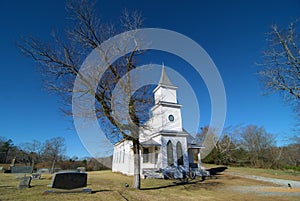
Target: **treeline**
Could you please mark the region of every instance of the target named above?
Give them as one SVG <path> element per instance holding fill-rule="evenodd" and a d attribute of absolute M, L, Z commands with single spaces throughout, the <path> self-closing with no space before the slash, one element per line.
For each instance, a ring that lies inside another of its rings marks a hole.
<path fill-rule="evenodd" d="M 247 126 L 238 126 L 225 129 L 223 134 L 220 139 L 213 137 L 210 140 L 216 140 L 215 147 L 209 155 L 203 159 L 203 162 L 226 165 L 245 166 L 262 168 L 289 169 L 300 170 L 300 137 L 295 136 L 287 139 L 287 145 L 277 147 L 276 136 L 266 131 L 265 128 L 253 125 L 249 125 Z M 208 127 L 203 127 L 202 132 L 197 135 L 199 141 L 203 141 L 208 132 Z M 214 136 L 213 131 L 209 135 Z M 278 144 L 284 144 L 283 142 Z"/>
<path fill-rule="evenodd" d="M 35 169 L 42 168 L 48 168 L 75 169 L 78 167 L 86 167 L 87 171 L 109 169 L 109 167 L 100 163 L 95 159 L 86 157 L 86 158 L 79 160 L 77 156 L 70 157 L 66 155 L 66 145 L 64 137 L 57 137 L 46 140 L 42 142 L 35 140 L 18 145 L 14 145 L 13 140 L 0 137 L 0 164 L 11 164 L 14 158 L 16 164 L 18 164 L 34 166 Z M 110 160 L 109 158 L 106 160 Z"/>
<path fill-rule="evenodd" d="M 46 163 L 46 164 L 64 160 L 66 159 L 65 153 L 66 151 L 65 139 L 61 137 L 52 138 L 43 142 L 36 140 L 29 142 L 24 143 L 17 146 L 14 144 L 12 139 L 8 139 L 8 140 L 1 136 L 0 141 L 0 163 L 11 163 L 14 157 L 17 163 L 22 163 L 26 165 L 32 165 L 35 163 Z"/>

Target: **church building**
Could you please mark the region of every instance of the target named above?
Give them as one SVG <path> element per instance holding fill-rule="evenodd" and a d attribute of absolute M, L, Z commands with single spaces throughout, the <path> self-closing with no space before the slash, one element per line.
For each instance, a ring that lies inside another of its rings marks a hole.
<path fill-rule="evenodd" d="M 157 87 L 153 90 L 155 103 L 151 110 L 151 117 L 145 124 L 145 128 L 140 128 L 140 135 L 141 155 L 141 176 L 143 176 L 150 171 L 154 172 L 158 170 L 162 170 L 169 167 L 177 167 L 182 166 L 186 169 L 195 168 L 199 169 L 201 166 L 200 150 L 202 147 L 196 143 L 194 138 L 182 127 L 182 122 L 181 109 L 182 105 L 177 102 L 177 87 L 172 84 L 163 66 L 160 80 Z M 134 157 L 132 147 L 132 142 L 127 140 L 122 140 L 115 144 L 114 148 L 112 170 L 114 172 L 120 172 L 129 175 L 134 175 Z M 163 177 L 158 175 L 155 177 Z"/>

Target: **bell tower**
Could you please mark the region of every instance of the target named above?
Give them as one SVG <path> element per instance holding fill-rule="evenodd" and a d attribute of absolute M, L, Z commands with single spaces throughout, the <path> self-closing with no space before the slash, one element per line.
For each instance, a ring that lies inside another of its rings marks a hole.
<path fill-rule="evenodd" d="M 155 123 L 160 131 L 170 131 L 181 132 L 182 130 L 181 107 L 183 105 L 178 104 L 176 91 L 177 87 L 172 84 L 167 75 L 164 67 L 163 65 L 160 80 L 157 87 L 153 90 L 155 102 L 155 105 L 152 109 L 152 113 L 155 118 Z"/>

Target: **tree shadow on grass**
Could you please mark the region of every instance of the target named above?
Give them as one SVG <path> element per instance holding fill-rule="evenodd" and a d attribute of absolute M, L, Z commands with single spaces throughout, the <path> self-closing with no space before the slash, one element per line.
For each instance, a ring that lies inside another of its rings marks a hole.
<path fill-rule="evenodd" d="M 16 188 L 16 186 L 2 186 L 1 184 L 0 188 Z"/>
<path fill-rule="evenodd" d="M 109 190 L 105 189 L 106 190 L 93 190 L 92 189 L 91 194 L 94 194 L 102 192 L 113 192 L 113 190 Z"/>

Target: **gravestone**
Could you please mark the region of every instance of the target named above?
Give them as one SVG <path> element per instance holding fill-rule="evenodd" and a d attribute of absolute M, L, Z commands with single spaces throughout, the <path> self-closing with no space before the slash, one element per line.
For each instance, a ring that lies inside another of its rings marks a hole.
<path fill-rule="evenodd" d="M 37 180 L 41 179 L 41 174 L 37 173 L 32 173 L 32 179 L 37 179 Z"/>
<path fill-rule="evenodd" d="M 31 177 L 22 177 L 20 181 L 19 188 L 18 186 L 19 189 L 26 188 L 30 188 L 31 186 L 30 187 Z"/>
<path fill-rule="evenodd" d="M 11 173 L 29 173 L 31 174 L 33 170 L 33 167 L 31 166 L 13 166 L 15 167 L 11 167 Z"/>
<path fill-rule="evenodd" d="M 60 170 L 57 172 L 80 172 L 76 169 L 66 169 L 64 170 Z"/>
<path fill-rule="evenodd" d="M 11 162 L 10 168 L 11 167 L 15 166 L 15 164 L 16 158 L 13 158 Z"/>
<path fill-rule="evenodd" d="M 52 183 L 51 183 L 50 187 L 60 189 L 64 189 L 68 190 L 73 189 L 86 187 L 87 185 L 87 173 L 71 172 L 58 172 L 60 173 L 55 173 L 52 179 Z"/>
<path fill-rule="evenodd" d="M 84 167 L 77 167 L 77 171 L 80 172 L 86 172 L 86 168 Z"/>
<path fill-rule="evenodd" d="M 1 165 L 0 167 L 0 171 L 2 174 L 3 170 L 3 167 Z"/>
<path fill-rule="evenodd" d="M 50 170 L 46 168 L 40 168 L 42 169 L 38 169 L 37 172 L 39 174 L 50 174 Z"/>

